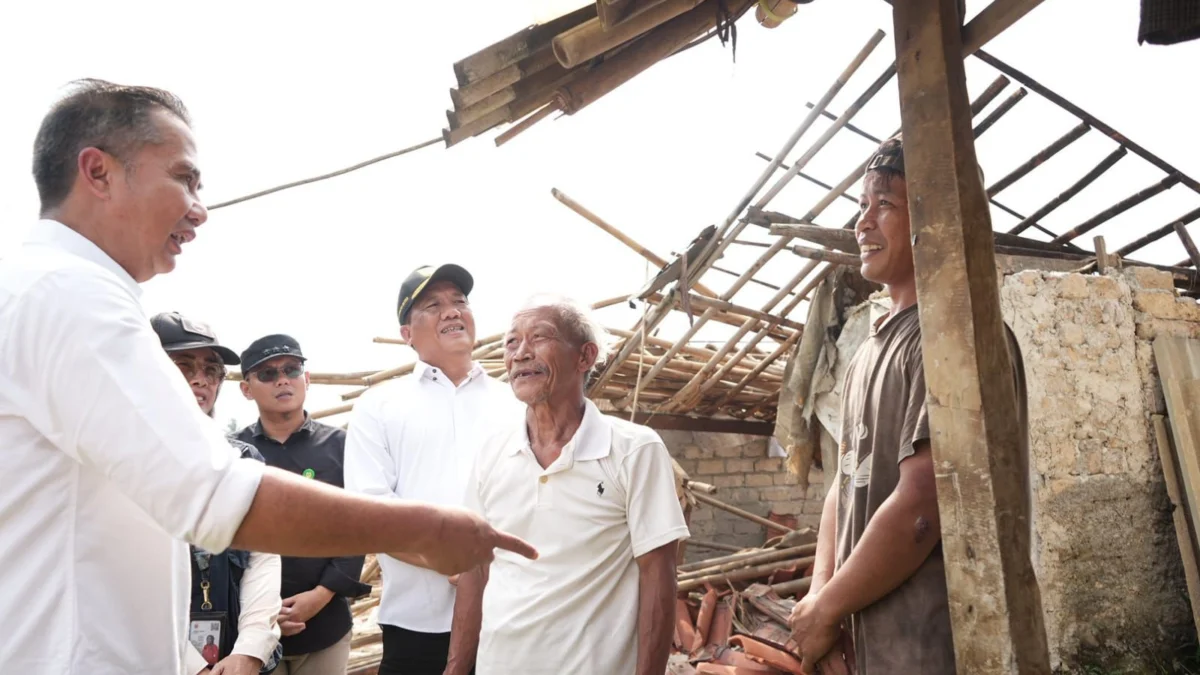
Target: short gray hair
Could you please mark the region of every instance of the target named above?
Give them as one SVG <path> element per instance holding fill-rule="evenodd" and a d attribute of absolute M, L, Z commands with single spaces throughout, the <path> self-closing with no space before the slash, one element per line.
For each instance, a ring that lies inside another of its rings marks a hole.
<path fill-rule="evenodd" d="M 150 113 L 161 110 L 173 115 L 190 127 L 189 113 L 180 99 L 168 91 L 149 87 L 119 85 L 96 79 L 85 79 L 73 82 L 74 91 L 56 103 L 43 119 L 34 143 L 33 172 L 43 214 L 59 206 L 66 198 L 76 177 L 76 158 L 85 147 L 96 147 L 112 155 L 128 165 L 133 155 L 145 144 L 161 142 L 159 130 Z"/>
<path fill-rule="evenodd" d="M 573 344 L 580 346 L 590 342 L 598 346 L 598 355 L 596 361 L 588 375 L 594 374 L 607 360 L 610 354 L 612 343 L 612 336 L 594 317 L 590 308 L 570 297 L 553 294 L 538 294 L 528 298 L 518 311 L 520 313 L 543 309 L 551 310 L 555 315 L 555 322 Z"/>

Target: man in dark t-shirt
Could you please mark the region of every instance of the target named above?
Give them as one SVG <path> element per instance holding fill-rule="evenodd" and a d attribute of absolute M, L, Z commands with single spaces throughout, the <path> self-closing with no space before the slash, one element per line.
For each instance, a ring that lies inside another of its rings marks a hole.
<path fill-rule="evenodd" d="M 848 367 L 843 390 L 836 484 L 828 491 L 822 515 L 811 589 L 790 616 L 793 638 L 807 664 L 818 664 L 821 675 L 892 675 L 900 673 L 954 675 L 955 665 L 928 418 L 915 276 L 901 140 L 895 137 L 884 142 L 868 164 L 855 232 L 860 246 L 863 278 L 883 284 L 893 303 L 890 312 L 876 321 Z M 1021 441 L 1018 465 L 1028 475 L 1027 406 L 1022 360 L 1014 335 L 1006 328 L 1006 343 L 1013 369 Z"/>

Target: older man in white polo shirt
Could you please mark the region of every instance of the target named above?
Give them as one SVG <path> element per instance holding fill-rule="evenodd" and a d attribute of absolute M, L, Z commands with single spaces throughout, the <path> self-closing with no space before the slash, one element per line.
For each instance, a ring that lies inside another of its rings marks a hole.
<path fill-rule="evenodd" d="M 184 672 L 190 584 L 188 542 L 217 554 L 229 547 L 299 556 L 329 556 L 395 551 L 418 555 L 430 566 L 451 574 L 490 560 L 497 545 L 535 554 L 523 541 L 498 533 L 470 511 L 353 496 L 237 456 L 217 426 L 197 406 L 191 390 L 162 349 L 139 302 L 139 284 L 174 268 L 176 258 L 208 217 L 199 197 L 200 173 L 186 109 L 174 95 L 158 89 L 85 81 L 45 116 L 34 144 L 33 172 L 43 215 L 23 245 L 0 259 L 0 446 L 8 479 L 0 487 L 0 612 L 5 628 L 0 644 L 0 673 L 50 675 L 100 674 L 179 675 Z"/>
<path fill-rule="evenodd" d="M 583 307 L 567 299 L 536 299 L 516 315 L 505 338 L 505 363 L 513 392 L 529 409 L 510 431 L 496 435 L 478 454 L 466 501 L 492 524 L 516 532 L 537 546 L 541 557 L 533 563 L 499 553 L 491 565 L 461 575 L 457 597 L 448 675 L 463 675 L 474 662 L 478 675 L 589 673 L 608 675 L 661 675 L 665 670 L 673 629 L 677 542 L 689 535 L 676 493 L 672 462 L 659 436 L 651 429 L 600 413 L 583 389 L 604 345 L 604 332 Z"/>

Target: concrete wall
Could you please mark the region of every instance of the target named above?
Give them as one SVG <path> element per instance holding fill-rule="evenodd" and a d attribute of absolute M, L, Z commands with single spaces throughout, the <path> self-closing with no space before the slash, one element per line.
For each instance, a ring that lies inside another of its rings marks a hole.
<path fill-rule="evenodd" d="M 1149 415 L 1166 412 L 1152 354 L 1152 339 L 1162 333 L 1200 338 L 1200 305 L 1175 295 L 1168 274 L 1142 268 L 1132 268 L 1104 277 L 1025 270 L 1005 277 L 1001 289 L 1002 311 L 1022 347 L 1028 384 L 1035 528 L 1034 553 L 1054 666 L 1075 673 L 1085 665 L 1131 664 L 1135 673 L 1156 663 L 1170 663 L 1170 651 L 1182 642 L 1195 639 L 1181 563 Z M 813 468 L 808 493 L 803 495 L 777 459 L 767 459 L 767 440 L 737 436 L 663 432 L 668 445 L 693 478 L 721 486 L 720 498 L 762 515 L 769 512 L 797 514 L 799 525 L 817 526 L 825 482 L 820 469 Z M 703 506 L 693 514 L 693 536 L 743 545 L 761 544 L 763 529 Z M 839 360 L 846 360 L 857 345 L 838 340 Z M 824 409 L 837 411 L 836 400 L 829 400 Z M 840 397 L 840 387 L 823 396 Z"/>

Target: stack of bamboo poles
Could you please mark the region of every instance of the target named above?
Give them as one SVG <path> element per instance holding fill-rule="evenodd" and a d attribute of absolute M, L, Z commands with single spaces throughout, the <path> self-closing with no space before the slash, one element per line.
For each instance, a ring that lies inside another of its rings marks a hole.
<path fill-rule="evenodd" d="M 449 91 L 454 110 L 447 111 L 448 127 L 442 131 L 447 147 L 505 124 L 517 123 L 495 139 L 499 146 L 558 110 L 569 115 L 576 113 L 665 58 L 681 50 L 715 28 L 723 9 L 728 10 L 728 19 L 737 20 L 753 4 L 750 0 L 611 0 L 598 0 L 594 3 L 542 24 L 531 25 L 453 64 L 457 86 Z"/>

